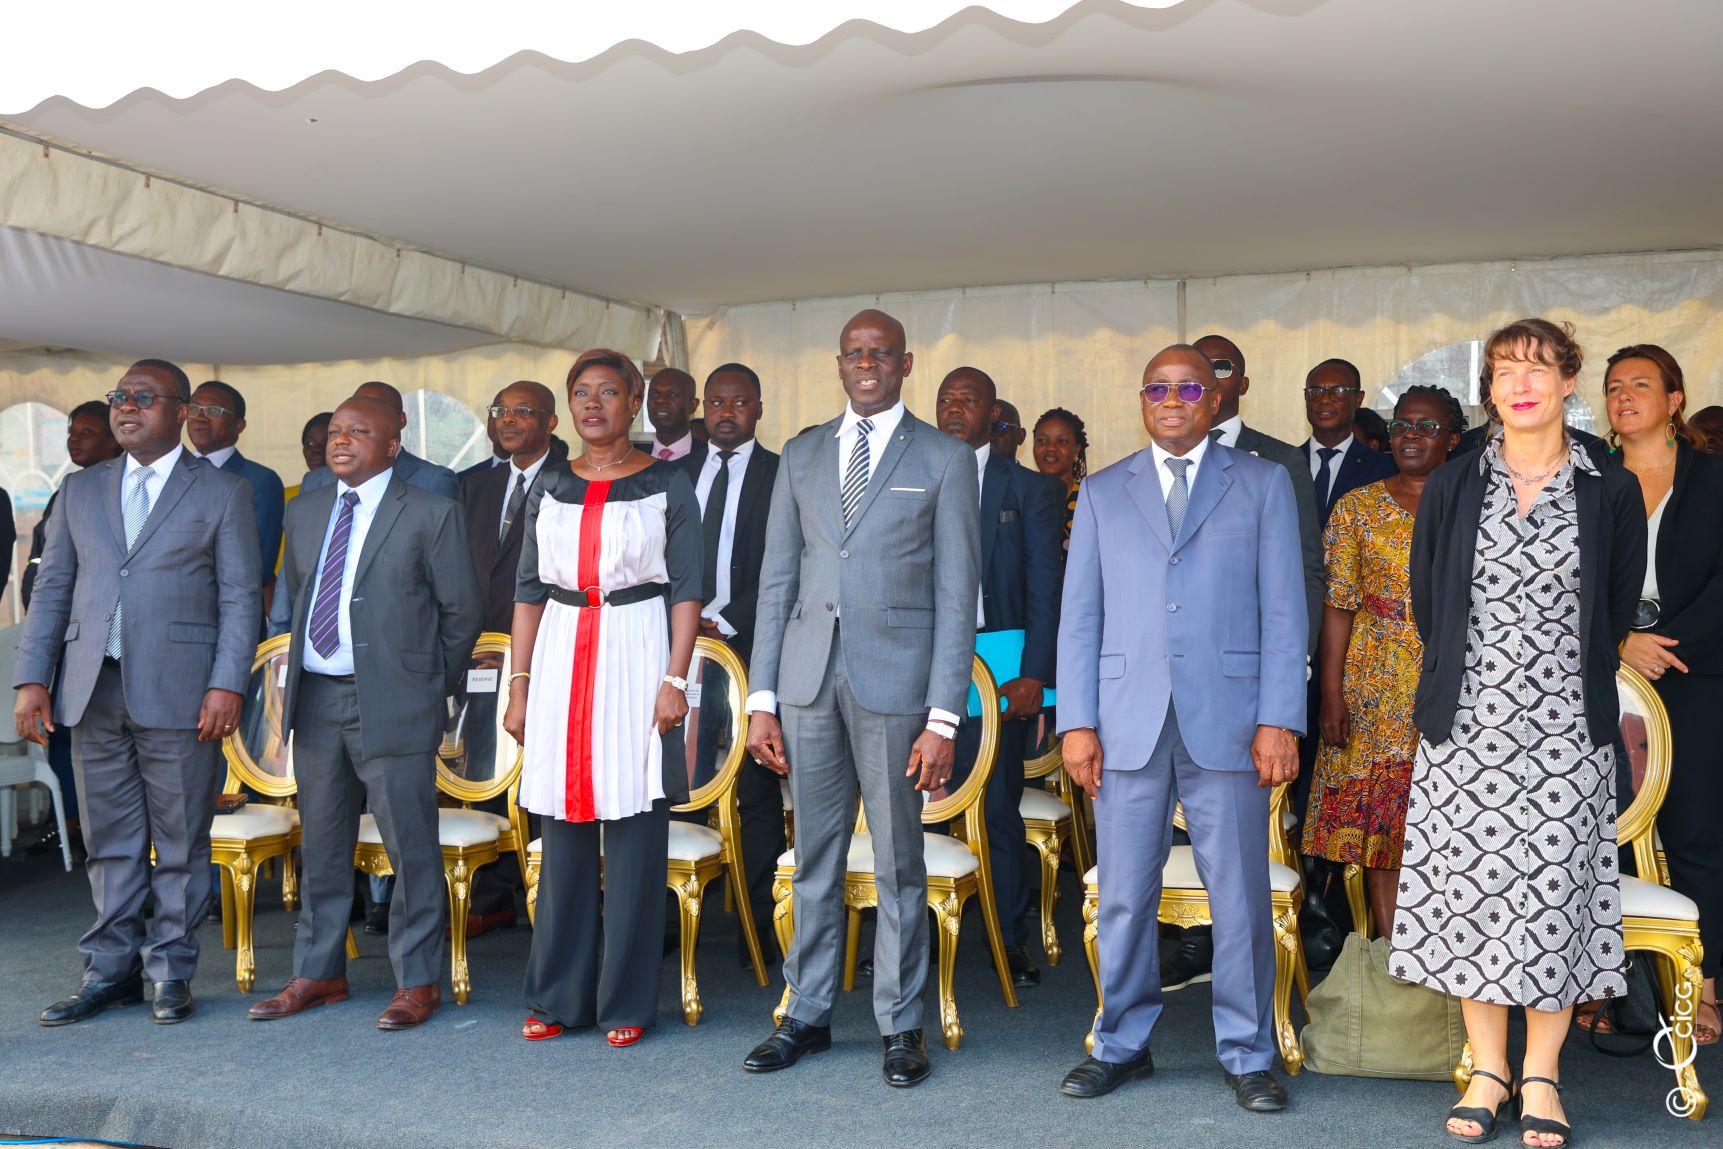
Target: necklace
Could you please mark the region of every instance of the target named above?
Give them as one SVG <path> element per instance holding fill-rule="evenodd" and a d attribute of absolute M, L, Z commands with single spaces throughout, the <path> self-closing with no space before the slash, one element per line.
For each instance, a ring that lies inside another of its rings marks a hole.
<path fill-rule="evenodd" d="M 580 457 L 583 463 L 595 472 L 600 473 L 604 470 L 625 461 L 633 454 L 635 449 L 632 445 L 618 458 L 609 462 L 601 464 L 595 462 L 589 452 L 584 451 Z"/>
<path fill-rule="evenodd" d="M 1527 485 L 1535 485 L 1547 481 L 1567 460 L 1569 450 L 1565 449 L 1540 473 L 1530 475 L 1523 473 L 1515 467 L 1503 451 L 1500 457 L 1509 474 L 1515 481 Z"/>

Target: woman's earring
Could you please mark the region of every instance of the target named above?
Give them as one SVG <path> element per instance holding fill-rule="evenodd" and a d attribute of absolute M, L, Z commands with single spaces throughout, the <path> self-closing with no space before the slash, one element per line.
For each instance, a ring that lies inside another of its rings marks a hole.
<path fill-rule="evenodd" d="M 1676 434 L 1675 424 L 1672 419 L 1668 422 L 1667 429 L 1667 445 L 1671 446 L 1675 446 Z"/>
<path fill-rule="evenodd" d="M 1606 439 L 1609 445 L 1609 453 L 1614 454 L 1619 452 L 1619 435 L 1613 428 L 1606 434 Z"/>

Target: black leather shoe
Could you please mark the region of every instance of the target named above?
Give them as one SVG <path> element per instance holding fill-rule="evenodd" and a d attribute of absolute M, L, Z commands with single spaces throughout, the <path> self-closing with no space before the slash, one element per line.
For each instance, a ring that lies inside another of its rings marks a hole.
<path fill-rule="evenodd" d="M 1014 986 L 1019 988 L 1040 986 L 1041 978 L 1040 971 L 1029 956 L 1026 947 L 1016 946 L 1004 949 Z"/>
<path fill-rule="evenodd" d="M 151 1021 L 158 1024 L 171 1024 L 183 1021 L 192 1014 L 194 1005 L 188 981 L 179 979 L 154 982 L 154 995 L 151 1007 Z"/>
<path fill-rule="evenodd" d="M 1163 992 L 1171 992 L 1193 984 L 1211 982 L 1213 947 L 1212 935 L 1206 932 L 1198 933 L 1187 932 L 1173 951 L 1161 959 L 1161 985 Z"/>
<path fill-rule="evenodd" d="M 926 1079 L 931 1071 L 922 1029 L 916 1029 L 897 1033 L 883 1038 L 885 1052 L 883 1068 L 883 1075 L 887 1084 L 894 1087 L 912 1087 Z"/>
<path fill-rule="evenodd" d="M 1059 1093 L 1073 1098 L 1088 1099 L 1106 1095 L 1125 1082 L 1150 1076 L 1154 1072 L 1151 1054 L 1145 1049 L 1136 1059 L 1123 1063 L 1108 1063 L 1090 1056 L 1066 1074 L 1059 1087 Z"/>
<path fill-rule="evenodd" d="M 1285 1088 L 1269 1070 L 1263 1070 L 1237 1075 L 1224 1073 L 1226 1083 L 1234 1092 L 1237 1103 L 1242 1107 L 1255 1112 L 1279 1112 L 1287 1106 L 1288 1098 Z"/>
<path fill-rule="evenodd" d="M 791 1067 L 803 1056 L 827 1050 L 831 1048 L 831 1031 L 829 1026 L 818 1026 L 804 1023 L 786 1016 L 779 1024 L 772 1035 L 753 1049 L 743 1062 L 743 1068 L 750 1072 L 771 1072 Z"/>
<path fill-rule="evenodd" d="M 84 985 L 73 995 L 55 1003 L 42 1012 L 39 1017 L 39 1025 L 51 1027 L 75 1023 L 107 1009 L 140 1004 L 143 1000 L 143 981 L 140 973 L 108 985 Z"/>
<path fill-rule="evenodd" d="M 389 903 L 373 904 L 367 912 L 363 929 L 366 934 L 377 935 L 387 935 L 389 931 L 389 925 L 390 907 Z"/>

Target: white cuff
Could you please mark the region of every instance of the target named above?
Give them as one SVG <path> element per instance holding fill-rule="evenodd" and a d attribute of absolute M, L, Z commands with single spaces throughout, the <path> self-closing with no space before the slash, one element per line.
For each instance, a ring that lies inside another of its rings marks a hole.
<path fill-rule="evenodd" d="M 930 708 L 928 722 L 938 722 L 955 727 L 960 725 L 962 720 L 959 716 L 938 708 Z"/>
<path fill-rule="evenodd" d="M 775 691 L 766 690 L 752 692 L 747 698 L 745 704 L 745 711 L 750 714 L 759 711 L 770 713 L 775 715 L 777 711 L 777 701 Z"/>
<path fill-rule="evenodd" d="M 721 614 L 717 613 L 710 619 L 724 636 L 731 638 L 736 637 L 739 632 Z"/>

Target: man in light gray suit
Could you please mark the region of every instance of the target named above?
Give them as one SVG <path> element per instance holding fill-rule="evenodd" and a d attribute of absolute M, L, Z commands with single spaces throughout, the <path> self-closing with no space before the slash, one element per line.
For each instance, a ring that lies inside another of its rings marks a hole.
<path fill-rule="evenodd" d="M 247 1011 L 254 1021 L 284 1017 L 348 997 L 344 943 L 354 895 L 352 873 L 362 799 L 368 800 L 396 879 L 390 910 L 389 949 L 398 989 L 376 1024 L 383 1029 L 406 1029 L 423 1023 L 440 1004 L 445 888 L 435 796 L 435 752 L 444 731 L 446 699 L 463 681 L 483 618 L 483 602 L 459 505 L 407 485 L 390 465 L 399 447 L 397 424 L 388 403 L 356 396 L 339 407 L 330 421 L 326 460 L 337 483 L 293 500 L 286 513 L 282 595 L 276 597 L 270 630 L 291 633 L 283 705 L 283 727 L 292 733 L 303 830 L 304 902 L 295 947 L 295 976 L 281 992 Z"/>
<path fill-rule="evenodd" d="M 43 744 L 57 721 L 72 728 L 73 765 L 97 920 L 79 942 L 86 971 L 79 991 L 43 1012 L 41 1025 L 76 1023 L 102 1009 L 141 1002 L 143 976 L 154 982 L 152 1021 L 182 1022 L 194 1009 L 189 986 L 199 951 L 194 931 L 208 911 L 211 891 L 210 827 L 223 774 L 219 742 L 238 722 L 261 617 L 258 540 L 250 483 L 184 451 L 179 440 L 192 390 L 183 370 L 153 358 L 134 363 L 108 397 L 113 435 L 126 454 L 67 477 L 58 497 L 15 665 L 16 721 L 20 735 Z M 48 693 L 58 667 L 62 677 L 55 709 Z M 143 904 L 153 892 L 156 914 L 146 925 Z"/>
<path fill-rule="evenodd" d="M 928 961 L 926 882 L 920 792 L 938 790 L 952 775 L 955 728 L 966 703 L 974 645 L 979 577 L 979 490 L 974 452 L 906 412 L 899 393 L 913 363 L 900 322 L 871 309 L 854 316 L 840 335 L 837 370 L 850 402 L 841 416 L 786 443 L 774 491 L 761 574 L 751 670 L 749 752 L 790 781 L 795 818 L 794 942 L 783 966 L 790 993 L 784 1022 L 743 1061 L 749 1072 L 777 1071 L 830 1046 L 830 1017 L 846 920 L 843 885 L 858 788 L 872 836 L 878 897 L 873 1005 L 885 1048 L 884 1077 L 893 1086 L 914 1086 L 930 1073 L 920 1015 Z"/>
<path fill-rule="evenodd" d="M 1213 982 L 1217 1055 L 1238 1103 L 1257 1112 L 1285 1108 L 1286 1092 L 1270 1071 L 1275 1054 L 1271 1005 L 1274 971 L 1268 863 L 1268 788 L 1296 777 L 1298 736 L 1304 730 L 1307 618 L 1300 566 L 1299 524 L 1291 482 L 1283 466 L 1210 441 L 1208 433 L 1220 401 L 1209 359 L 1192 347 L 1177 344 L 1159 353 L 1146 368 L 1141 404 L 1152 445 L 1085 480 L 1075 515 L 1063 595 L 1058 654 L 1059 724 L 1066 768 L 1095 800 L 1100 896 L 1098 931 L 1103 1009 L 1096 1026 L 1093 1055 L 1067 1074 L 1059 1089 L 1071 1097 L 1096 1097 L 1152 1070 L 1148 1039 L 1162 1009 L 1157 916 L 1175 803 L 1182 800 L 1198 873 L 1208 891 L 1216 943 Z"/>

